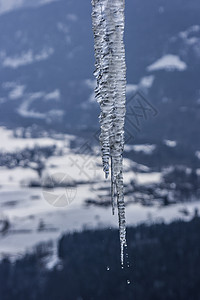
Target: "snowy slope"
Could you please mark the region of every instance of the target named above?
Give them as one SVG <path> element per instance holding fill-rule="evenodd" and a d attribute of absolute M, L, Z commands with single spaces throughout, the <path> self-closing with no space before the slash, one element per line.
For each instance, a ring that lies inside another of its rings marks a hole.
<path fill-rule="evenodd" d="M 91 1 L 69 1 L 61 0 L 37 6 L 41 1 L 34 2 L 35 8 L 31 7 L 33 1 L 1 1 L 2 10 L 14 9 L 0 16 L 0 75 L 1 79 L 0 92 L 0 116 L 1 124 L 8 126 L 29 126 L 36 122 L 47 129 L 52 128 L 62 131 L 82 130 L 84 128 L 97 127 L 99 110 L 95 102 L 93 93 L 95 82 L 92 74 L 94 69 L 94 55 L 91 16 Z M 199 140 L 194 138 L 198 134 L 199 106 L 199 80 L 200 72 L 198 67 L 200 58 L 199 51 L 200 44 L 199 17 L 200 6 L 197 0 L 189 2 L 185 0 L 180 4 L 178 0 L 167 2 L 161 5 L 159 0 L 138 1 L 126 3 L 126 28 L 125 35 L 127 70 L 127 87 L 128 97 L 134 94 L 138 89 L 145 92 L 145 97 L 159 112 L 156 118 L 145 123 L 141 135 L 155 139 L 166 138 L 164 139 L 186 142 L 190 145 L 199 144 Z M 56 97 L 49 99 L 48 104 L 46 96 L 58 90 Z M 168 118 L 172 122 L 167 122 Z M 192 116 L 193 122 L 190 122 Z"/>

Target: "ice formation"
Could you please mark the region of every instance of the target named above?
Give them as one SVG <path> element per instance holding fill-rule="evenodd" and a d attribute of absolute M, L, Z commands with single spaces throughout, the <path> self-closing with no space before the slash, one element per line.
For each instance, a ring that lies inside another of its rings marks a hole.
<path fill-rule="evenodd" d="M 96 99 L 100 105 L 101 112 L 100 117 L 101 132 L 100 137 L 102 156 L 103 169 L 105 173 L 105 177 L 108 178 L 111 169 L 111 192 L 112 210 L 114 215 L 115 200 L 117 202 L 119 221 L 119 225 L 121 249 L 121 262 L 123 266 L 124 252 L 124 248 L 126 245 L 126 233 L 125 208 L 123 186 L 123 157 L 122 157 L 124 145 L 124 130 L 126 95 L 126 75 L 125 52 L 123 39 L 124 33 L 124 14 L 125 0 L 92 0 L 92 17 L 94 37 L 95 59 L 95 65 L 96 69 L 94 73 L 97 80 L 97 86 L 95 90 L 95 95 Z"/>

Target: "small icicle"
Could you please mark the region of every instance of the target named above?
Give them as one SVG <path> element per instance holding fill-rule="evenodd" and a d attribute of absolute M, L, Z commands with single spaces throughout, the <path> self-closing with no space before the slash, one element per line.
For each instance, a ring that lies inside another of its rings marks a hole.
<path fill-rule="evenodd" d="M 124 196 L 123 187 L 123 176 L 121 171 L 120 173 L 117 177 L 116 183 L 117 193 L 117 204 L 118 208 L 119 224 L 119 229 L 121 248 L 121 263 L 123 266 L 124 260 L 124 249 L 126 246 L 126 229 L 125 210 Z"/>
<path fill-rule="evenodd" d="M 115 192 L 116 184 L 113 172 L 113 165 L 112 156 L 111 159 L 111 196 L 112 212 L 113 216 L 115 213 Z"/>
<path fill-rule="evenodd" d="M 115 201 L 117 202 L 119 222 L 119 226 L 121 249 L 121 263 L 123 266 L 124 254 L 124 248 L 126 244 L 126 233 L 125 210 L 123 183 L 123 160 L 122 156 L 124 147 L 124 130 L 126 94 L 126 75 L 125 52 L 123 39 L 124 31 L 124 16 L 125 0 L 92 0 L 92 5 L 93 9 L 92 14 L 93 30 L 94 34 L 95 64 L 96 69 L 94 73 L 97 79 L 97 86 L 95 90 L 95 96 L 100 105 L 101 112 L 100 117 L 101 133 L 100 138 L 102 157 L 103 169 L 106 179 L 109 175 L 110 161 L 111 159 L 111 193 L 112 211 L 114 215 Z"/>

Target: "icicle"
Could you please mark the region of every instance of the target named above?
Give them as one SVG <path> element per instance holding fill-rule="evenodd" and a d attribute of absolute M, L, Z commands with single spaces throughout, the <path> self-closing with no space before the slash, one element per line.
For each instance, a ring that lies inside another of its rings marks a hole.
<path fill-rule="evenodd" d="M 115 199 L 116 196 L 117 202 L 119 221 L 119 225 L 121 248 L 121 262 L 123 265 L 123 253 L 126 241 L 125 208 L 123 186 L 123 159 L 122 157 L 124 145 L 124 121 L 125 117 L 126 87 L 126 76 L 125 53 L 123 40 L 124 30 L 124 12 L 125 0 L 92 0 L 92 8 L 93 6 L 92 16 L 94 37 L 95 59 L 95 65 L 96 69 L 94 73 L 97 79 L 97 86 L 95 90 L 96 98 L 100 105 L 101 110 L 100 117 L 101 132 L 100 137 L 102 156 L 103 169 L 105 173 L 106 179 L 109 175 L 110 163 L 111 159 L 111 192 L 112 210 L 114 215 Z"/>
<path fill-rule="evenodd" d="M 115 191 L 116 181 L 114 177 L 113 170 L 113 161 L 111 156 L 111 196 L 112 212 L 113 216 L 115 213 Z"/>

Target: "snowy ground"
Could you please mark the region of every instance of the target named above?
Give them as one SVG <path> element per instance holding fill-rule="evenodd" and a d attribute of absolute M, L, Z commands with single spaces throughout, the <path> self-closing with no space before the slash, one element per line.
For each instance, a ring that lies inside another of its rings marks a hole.
<path fill-rule="evenodd" d="M 34 170 L 28 169 L 16 168 L 12 169 L 0 168 L 0 176 L 1 180 L 0 185 L 0 232 L 3 221 L 8 220 L 10 225 L 9 229 L 4 234 L 0 234 L 0 257 L 8 254 L 13 257 L 20 255 L 38 243 L 50 240 L 55 241 L 66 231 L 81 230 L 85 228 L 118 227 L 117 214 L 112 216 L 110 207 L 85 206 L 85 199 L 96 199 L 98 190 L 106 197 L 109 192 L 109 182 L 104 180 L 101 168 L 101 160 L 99 156 L 76 154 L 69 148 L 69 141 L 75 137 L 65 135 L 60 139 L 45 138 L 39 139 L 24 139 L 14 138 L 11 131 L 0 127 L 1 142 L 2 140 L 1 149 L 8 152 L 17 149 L 22 149 L 28 146 L 32 148 L 35 144 L 40 145 L 56 145 L 61 148 L 65 149 L 63 156 L 55 156 L 49 158 L 43 176 L 50 176 L 66 183 L 63 187 L 47 190 L 41 187 L 35 188 L 28 188 L 27 183 L 32 179 L 38 180 L 38 175 Z M 176 218 L 180 218 L 190 219 L 194 214 L 195 207 L 200 210 L 200 202 L 193 202 L 188 204 L 177 204 L 163 209 L 158 206 L 144 207 L 139 204 L 131 204 L 127 206 L 126 215 L 128 225 L 134 225 L 143 222 L 157 222 L 161 220 L 168 222 Z M 142 169 L 136 173 L 131 170 L 135 167 L 135 163 L 125 158 L 124 167 L 125 174 L 124 179 L 127 185 L 133 178 L 140 184 L 158 183 L 161 179 L 161 173 L 142 172 L 149 169 L 144 166 L 138 166 L 138 170 Z M 187 211 L 187 214 L 182 214 L 181 211 Z M 102 190 L 106 186 L 108 190 Z"/>

